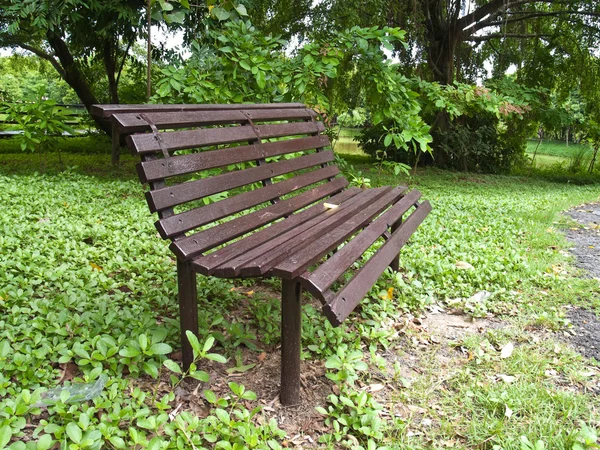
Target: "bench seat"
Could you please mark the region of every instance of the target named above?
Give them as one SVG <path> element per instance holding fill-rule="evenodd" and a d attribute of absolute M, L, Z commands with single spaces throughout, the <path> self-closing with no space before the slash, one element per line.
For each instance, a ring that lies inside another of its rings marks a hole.
<path fill-rule="evenodd" d="M 314 111 L 298 104 L 268 105 L 190 105 L 186 108 L 152 111 L 149 104 L 136 110 L 135 104 L 120 108 L 98 105 L 93 108 L 112 118 L 114 129 L 121 135 L 126 135 L 129 148 L 142 159 L 137 168 L 140 180 L 150 186 L 145 195 L 151 212 L 158 213 L 157 229 L 162 238 L 171 240 L 170 248 L 177 257 L 180 313 L 184 367 L 190 366 L 193 356 L 185 331 L 197 332 L 196 274 L 226 278 L 277 277 L 282 279 L 282 357 L 281 402 L 287 405 L 298 403 L 300 386 L 301 290 L 305 289 L 322 302 L 324 314 L 334 326 L 340 325 L 358 305 L 388 266 L 398 271 L 399 251 L 432 209 L 428 201 L 420 201 L 421 193 L 402 186 L 362 189 L 350 187 L 338 168 L 322 123 Z M 365 252 L 379 240 L 381 245 L 367 261 L 363 261 Z"/>

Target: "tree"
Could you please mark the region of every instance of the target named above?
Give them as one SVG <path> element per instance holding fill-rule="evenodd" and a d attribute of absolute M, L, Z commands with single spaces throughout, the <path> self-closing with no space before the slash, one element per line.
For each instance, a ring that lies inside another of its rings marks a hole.
<path fill-rule="evenodd" d="M 69 0 L 58 2 L 47 0 L 0 0 L 0 46 L 28 51 L 49 62 L 61 77 L 71 86 L 88 110 L 92 104 L 100 102 L 119 103 L 119 85 L 126 63 L 131 57 L 131 49 L 137 39 L 145 33 L 143 26 L 145 2 L 140 0 L 115 0 L 108 2 L 97 0 Z M 159 0 L 155 4 L 156 14 L 168 22 L 182 23 L 187 0 L 170 1 Z M 109 125 L 98 120 L 99 127 L 110 133 Z M 106 80 L 106 91 L 99 88 L 105 83 L 97 83 L 102 77 Z"/>
<path fill-rule="evenodd" d="M 405 70 L 416 70 L 422 77 L 449 85 L 455 80 L 473 80 L 483 68 L 483 63 L 486 58 L 495 56 L 508 42 L 519 46 L 528 45 L 560 50 L 568 34 L 571 45 L 578 45 L 581 54 L 589 53 L 588 48 L 597 48 L 600 41 L 600 3 L 594 0 L 401 0 L 324 0 L 308 11 L 300 8 L 290 24 L 286 20 L 283 7 L 278 0 L 248 0 L 251 19 L 261 29 L 299 29 L 304 22 L 310 22 L 312 33 L 327 34 L 355 26 L 386 26 L 398 27 L 407 31 L 408 49 L 397 45 L 396 50 L 405 65 Z M 496 63 L 507 63 L 516 62 L 521 68 L 523 60 L 533 57 L 532 50 L 525 52 L 513 51 L 513 60 L 497 58 Z M 258 20 L 263 11 L 269 11 L 268 16 Z M 261 4 L 260 10 L 252 9 L 254 3 Z M 423 70 L 424 64 L 429 70 Z"/>

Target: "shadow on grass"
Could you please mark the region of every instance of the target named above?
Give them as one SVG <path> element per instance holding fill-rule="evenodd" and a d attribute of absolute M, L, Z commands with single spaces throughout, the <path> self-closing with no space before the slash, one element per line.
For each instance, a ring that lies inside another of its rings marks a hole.
<path fill-rule="evenodd" d="M 30 175 L 34 173 L 52 175 L 69 170 L 78 173 L 111 179 L 128 180 L 137 178 L 135 165 L 139 160 L 130 155 L 125 148 L 121 149 L 121 160 L 119 166 L 112 166 L 111 161 L 111 142 L 107 136 L 97 135 L 91 135 L 82 137 L 58 138 L 48 149 L 31 152 L 25 152 L 20 149 L 18 140 L 13 138 L 0 139 L 0 173 L 7 175 Z"/>

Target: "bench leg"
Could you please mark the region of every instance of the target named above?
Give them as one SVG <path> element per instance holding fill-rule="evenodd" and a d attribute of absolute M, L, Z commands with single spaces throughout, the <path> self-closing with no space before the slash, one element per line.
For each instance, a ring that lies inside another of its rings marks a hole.
<path fill-rule="evenodd" d="M 393 271 L 397 272 L 399 269 L 399 259 L 400 255 L 398 254 L 392 261 L 389 266 Z M 397 222 L 392 225 L 390 231 L 392 235 L 402 224 L 402 218 L 400 218 Z"/>
<path fill-rule="evenodd" d="M 183 366 L 185 372 L 193 361 L 193 351 L 186 335 L 186 330 L 189 330 L 198 336 L 198 318 L 197 297 L 196 274 L 191 268 L 190 262 L 181 261 L 177 259 L 178 293 L 180 313 L 181 338 Z"/>
<path fill-rule="evenodd" d="M 111 161 L 113 165 L 118 165 L 120 157 L 120 138 L 119 129 L 117 125 L 113 122 L 112 129 L 112 134 L 111 138 L 112 140 L 111 157 Z"/>
<path fill-rule="evenodd" d="M 300 403 L 300 364 L 301 342 L 301 287 L 300 283 L 292 280 L 282 280 L 282 313 L 281 352 L 281 385 L 280 400 L 282 405 L 287 406 L 295 405 Z"/>

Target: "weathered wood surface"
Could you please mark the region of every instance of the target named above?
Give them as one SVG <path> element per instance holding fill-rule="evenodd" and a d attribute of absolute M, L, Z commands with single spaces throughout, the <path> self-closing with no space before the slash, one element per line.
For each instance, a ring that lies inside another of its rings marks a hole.
<path fill-rule="evenodd" d="M 300 104 L 272 105 L 158 105 L 139 106 L 113 105 L 98 107 L 96 112 L 112 119 L 115 129 L 125 134 L 131 151 L 142 158 L 137 168 L 140 181 L 151 186 L 146 195 L 150 210 L 159 214 L 156 226 L 161 236 L 172 241 L 170 248 L 177 257 L 184 365 L 190 365 L 191 351 L 184 330 L 197 331 L 195 274 L 229 277 L 282 277 L 282 368 L 281 401 L 288 406 L 299 402 L 301 295 L 303 287 L 323 302 L 323 312 L 336 327 L 349 315 L 387 267 L 398 268 L 398 253 L 432 208 L 427 201 L 419 204 L 421 194 L 401 186 L 369 189 L 347 188 L 349 182 L 340 175 L 321 122 L 316 113 Z M 386 241 L 358 271 L 352 267 L 378 239 Z M 335 289 L 350 271 L 350 281 Z"/>

